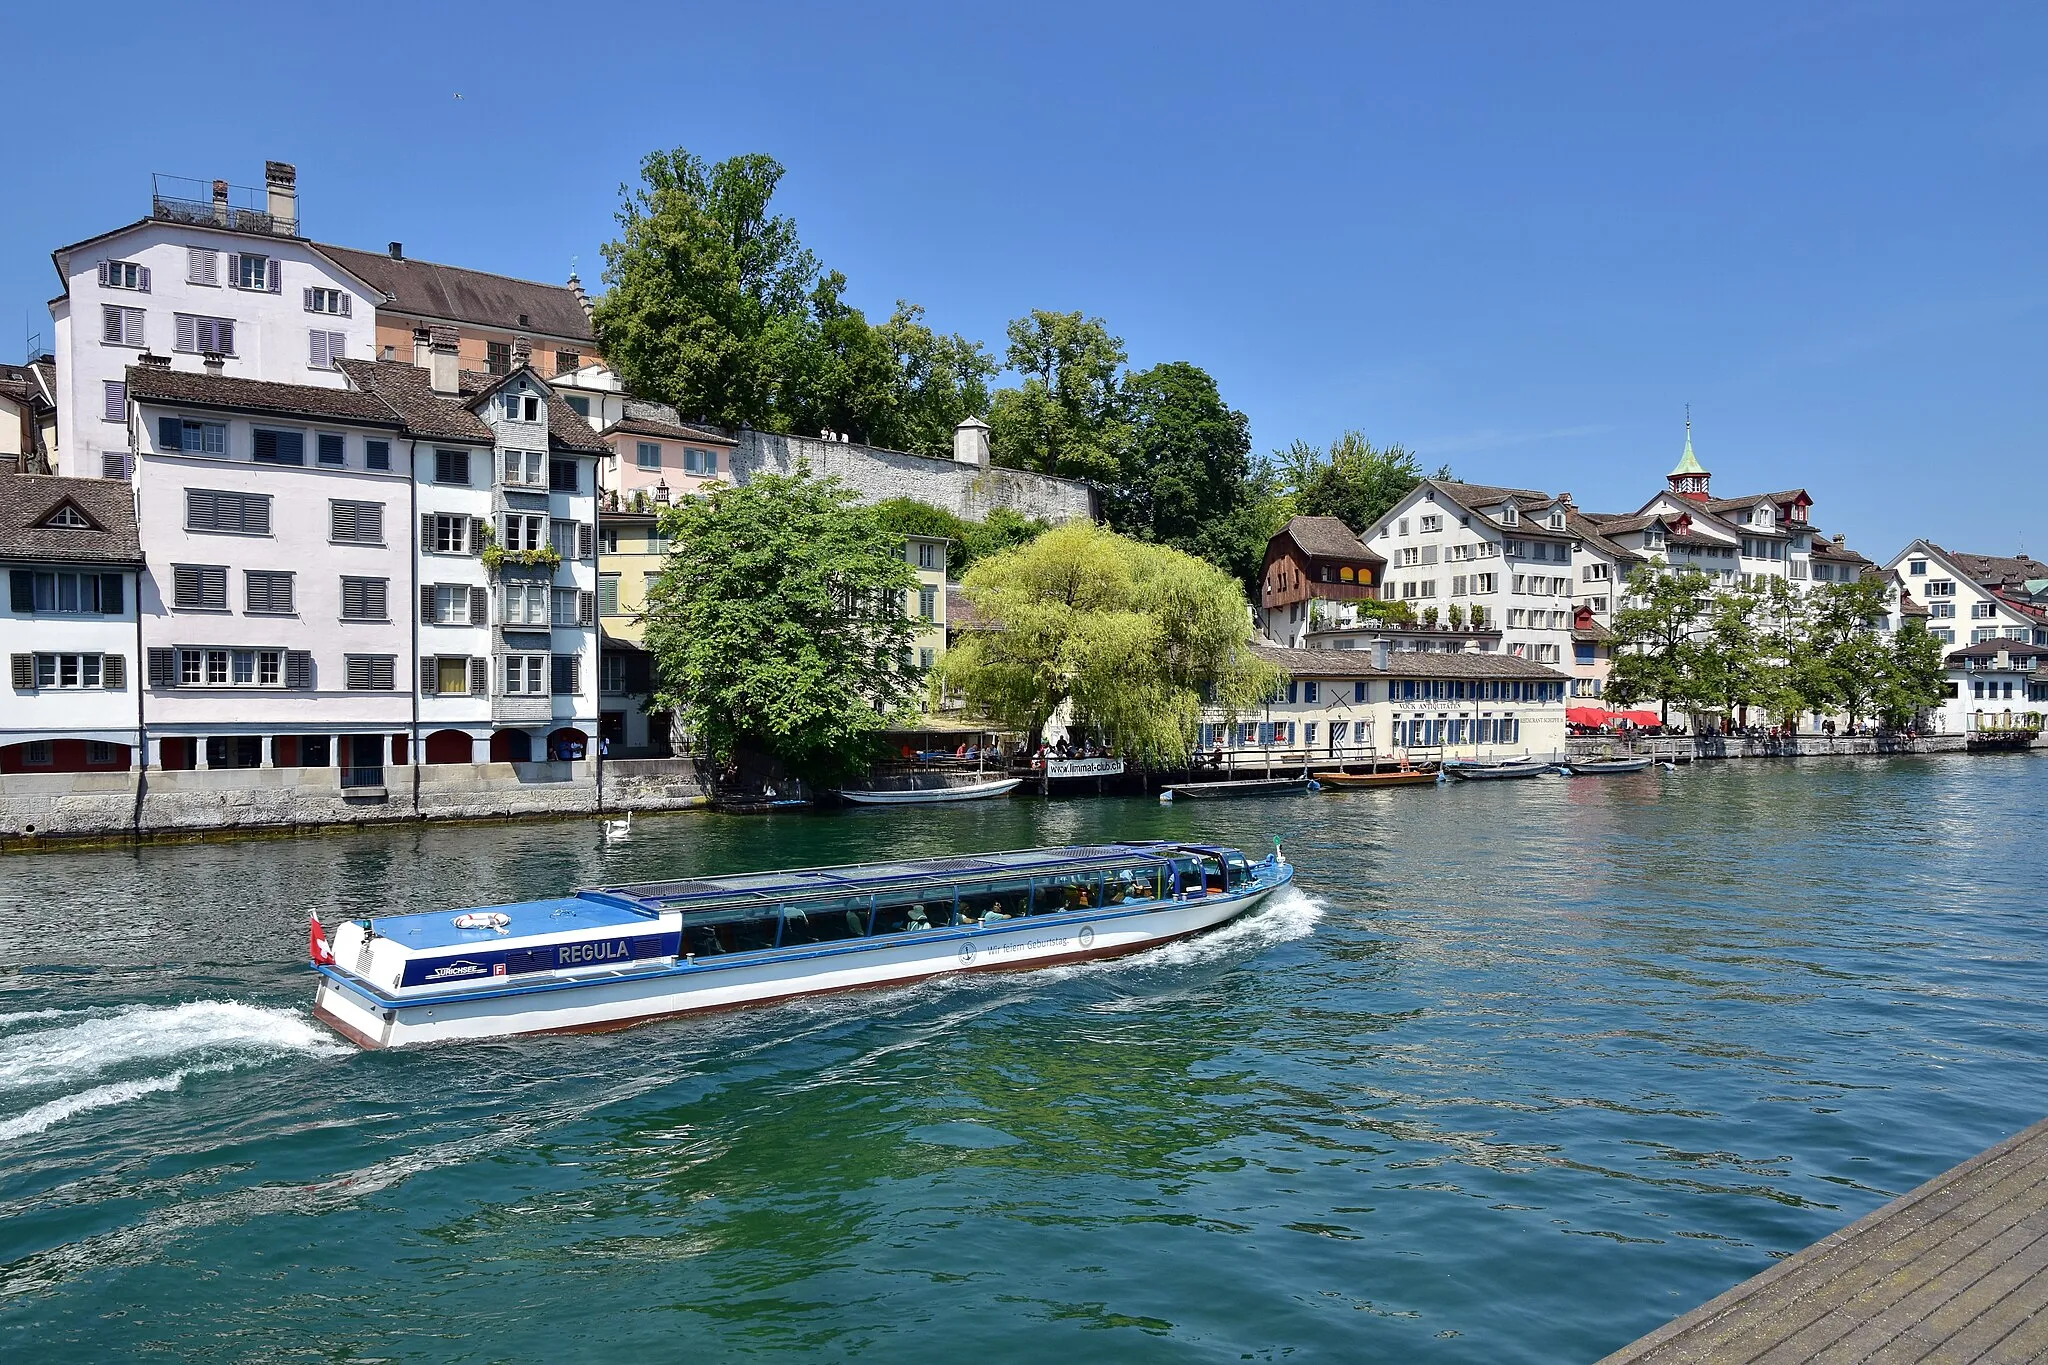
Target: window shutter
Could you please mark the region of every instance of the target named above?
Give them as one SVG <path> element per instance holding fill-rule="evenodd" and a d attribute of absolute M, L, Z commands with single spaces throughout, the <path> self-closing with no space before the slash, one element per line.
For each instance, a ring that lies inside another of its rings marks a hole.
<path fill-rule="evenodd" d="M 595 613 L 596 593 L 586 590 L 579 593 L 579 610 L 578 621 L 580 625 L 589 626 L 595 624 Z"/>
<path fill-rule="evenodd" d="M 282 268 L 282 261 L 275 257 L 270 257 L 267 262 L 267 275 L 269 292 L 276 294 L 281 294 Z"/>
<path fill-rule="evenodd" d="M 304 651 L 287 651 L 285 661 L 286 688 L 297 690 L 310 690 L 313 685 L 313 669 L 311 653 Z"/>
<path fill-rule="evenodd" d="M 577 523 L 577 559 L 588 560 L 593 557 L 594 541 L 594 526 L 589 523 Z"/>
<path fill-rule="evenodd" d="M 122 575 L 115 573 L 101 575 L 101 615 L 123 615 L 125 610 L 123 579 Z"/>
<path fill-rule="evenodd" d="M 420 590 L 420 616 L 423 624 L 439 624 L 436 612 L 436 587 L 431 584 L 422 584 Z"/>
<path fill-rule="evenodd" d="M 469 535 L 468 539 L 469 553 L 473 555 L 481 555 L 483 547 L 483 533 L 484 523 L 481 519 L 471 518 L 469 526 Z"/>
<path fill-rule="evenodd" d="M 125 655 L 110 654 L 103 657 L 102 681 L 105 688 L 113 690 L 124 689 L 126 685 L 125 674 Z"/>
<path fill-rule="evenodd" d="M 110 261 L 101 261 L 98 265 L 98 284 L 102 287 L 106 287 L 109 281 L 110 267 Z"/>
<path fill-rule="evenodd" d="M 470 691 L 472 695 L 487 695 L 489 691 L 489 668 L 488 659 L 481 657 L 472 657 L 469 662 L 469 673 Z"/>
<path fill-rule="evenodd" d="M 419 661 L 420 692 L 425 696 L 436 696 L 438 689 L 438 666 L 435 658 L 428 656 L 422 656 Z"/>
<path fill-rule="evenodd" d="M 309 362 L 313 368 L 331 368 L 331 359 L 328 353 L 326 332 L 322 330 L 309 331 Z"/>
<path fill-rule="evenodd" d="M 177 682 L 177 669 L 176 650 L 168 648 L 149 648 L 148 653 L 148 684 L 153 688 L 173 688 Z"/>
<path fill-rule="evenodd" d="M 470 625 L 489 625 L 489 596 L 486 588 L 474 585 L 470 590 Z"/>
<path fill-rule="evenodd" d="M 123 339 L 123 332 L 120 309 L 113 305 L 102 305 L 102 316 L 103 320 L 102 335 L 103 342 L 119 344 Z"/>
<path fill-rule="evenodd" d="M 196 320 L 193 315 L 177 314 L 175 320 L 175 347 L 177 351 L 189 353 L 198 350 Z"/>
<path fill-rule="evenodd" d="M 351 294 L 341 291 L 338 295 L 340 306 L 340 316 L 347 317 L 352 316 L 351 307 Z"/>
<path fill-rule="evenodd" d="M 227 257 L 228 286 L 235 288 L 240 288 L 240 254 L 230 252 Z"/>
<path fill-rule="evenodd" d="M 571 694 L 581 694 L 580 673 L 581 655 L 571 656 L 569 672 L 569 690 Z"/>
<path fill-rule="evenodd" d="M 161 417 L 159 421 L 158 444 L 160 452 L 177 452 L 182 450 L 182 423 L 180 419 L 172 417 Z"/>
<path fill-rule="evenodd" d="M 16 569 L 10 572 L 10 605 L 13 612 L 20 614 L 32 614 L 34 609 L 34 598 L 33 594 L 34 576 L 32 571 Z"/>
<path fill-rule="evenodd" d="M 115 381 L 105 381 L 103 397 L 105 410 L 104 415 L 108 421 L 123 421 L 126 416 L 126 403 L 125 382 Z"/>
<path fill-rule="evenodd" d="M 304 311 L 311 312 L 315 310 L 314 290 L 310 287 L 305 287 L 303 291 L 303 305 Z"/>
<path fill-rule="evenodd" d="M 138 288 L 140 292 L 151 292 L 151 271 L 147 266 L 138 267 Z"/>
<path fill-rule="evenodd" d="M 35 686 L 35 657 L 31 654 L 13 654 L 11 658 L 12 684 L 16 690 L 32 690 Z"/>
<path fill-rule="evenodd" d="M 330 501 L 330 518 L 331 522 L 330 539 L 337 541 L 352 540 L 356 539 L 354 509 L 350 504 L 338 501 Z"/>

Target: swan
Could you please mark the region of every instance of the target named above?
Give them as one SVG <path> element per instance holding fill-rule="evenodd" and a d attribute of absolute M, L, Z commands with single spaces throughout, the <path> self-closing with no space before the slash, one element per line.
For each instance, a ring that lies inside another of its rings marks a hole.
<path fill-rule="evenodd" d="M 622 820 L 606 820 L 602 822 L 602 833 L 606 842 L 612 842 L 629 836 L 631 824 L 632 813 L 629 809 Z"/>

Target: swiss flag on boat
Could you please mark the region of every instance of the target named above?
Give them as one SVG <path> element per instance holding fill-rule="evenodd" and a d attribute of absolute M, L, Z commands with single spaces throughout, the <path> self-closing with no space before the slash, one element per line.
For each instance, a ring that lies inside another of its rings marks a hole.
<path fill-rule="evenodd" d="M 333 965 L 335 960 L 323 935 L 321 922 L 315 910 L 312 915 L 309 933 L 311 961 L 317 965 Z"/>

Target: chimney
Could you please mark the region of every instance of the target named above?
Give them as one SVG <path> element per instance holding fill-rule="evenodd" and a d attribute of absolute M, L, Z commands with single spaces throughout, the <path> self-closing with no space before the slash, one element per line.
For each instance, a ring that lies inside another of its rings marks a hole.
<path fill-rule="evenodd" d="M 414 328 L 413 335 L 413 355 L 412 362 L 415 367 L 426 369 L 431 367 L 431 333 L 429 328 Z"/>
<path fill-rule="evenodd" d="M 972 465 L 987 470 L 990 461 L 989 424 L 971 415 L 957 425 L 954 432 L 954 458 L 957 463 Z"/>
<path fill-rule="evenodd" d="M 403 244 L 399 241 L 390 241 L 387 248 L 389 257 L 394 260 L 404 260 Z"/>
<path fill-rule="evenodd" d="M 160 355 L 145 351 L 137 358 L 140 365 L 164 369 L 170 368 L 172 359 L 168 356 Z"/>
<path fill-rule="evenodd" d="M 430 352 L 431 386 L 436 394 L 453 397 L 459 394 L 459 381 L 458 334 L 455 328 L 437 327 L 431 330 Z"/>
<path fill-rule="evenodd" d="M 1373 667 L 1380 671 L 1386 671 L 1389 666 L 1389 658 L 1390 644 L 1387 638 L 1383 636 L 1376 636 L 1371 643 L 1371 654 Z"/>
<path fill-rule="evenodd" d="M 1835 533 L 1832 537 L 1832 542 L 1839 547 L 1845 545 L 1845 533 Z"/>
<path fill-rule="evenodd" d="M 229 225 L 229 212 L 228 201 L 229 189 L 228 182 L 222 179 L 215 179 L 212 184 L 213 219 L 217 226 L 225 227 Z"/>
<path fill-rule="evenodd" d="M 209 375 L 220 376 L 224 373 L 224 355 L 219 352 L 205 352 L 202 361 L 205 370 Z"/>
<path fill-rule="evenodd" d="M 272 220 L 272 231 L 279 235 L 296 236 L 298 222 L 295 165 L 266 160 L 265 167 L 268 212 Z"/>
<path fill-rule="evenodd" d="M 524 336 L 515 336 L 511 348 L 513 368 L 524 367 L 531 367 L 531 340 Z"/>

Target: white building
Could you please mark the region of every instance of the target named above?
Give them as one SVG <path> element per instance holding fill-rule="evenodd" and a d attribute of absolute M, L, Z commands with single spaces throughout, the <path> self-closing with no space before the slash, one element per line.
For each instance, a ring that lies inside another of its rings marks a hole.
<path fill-rule="evenodd" d="M 142 558 L 130 489 L 122 483 L 9 473 L 0 475 L 0 564 L 10 588 L 0 626 L 9 659 L 9 688 L 0 695 L 0 773 L 123 771 L 131 766 L 140 733 L 136 585 Z"/>
<path fill-rule="evenodd" d="M 1571 519 L 1574 510 L 1569 496 L 1427 478 L 1361 535 L 1367 547 L 1387 562 L 1378 596 L 1408 603 L 1422 619 L 1449 622 L 1454 605 L 1465 624 L 1500 632 L 1500 650 L 1509 657 L 1547 665 L 1562 665 L 1572 644 L 1574 590 Z"/>
<path fill-rule="evenodd" d="M 332 366 L 335 358 L 373 354 L 376 306 L 383 296 L 300 237 L 295 168 L 270 161 L 263 199 L 216 180 L 209 200 L 202 184 L 185 191 L 160 177 L 148 217 L 53 252 L 64 293 L 50 303 L 56 342 L 57 472 L 88 477 L 125 477 L 130 456 L 124 372 L 147 352 L 169 357 L 172 369 L 197 373 L 212 354 L 229 377 L 338 389 L 345 383 Z"/>
<path fill-rule="evenodd" d="M 1907 546 L 1885 566 L 1897 588 L 1928 611 L 1928 628 L 1947 644 L 1974 645 L 1996 640 L 2048 644 L 2048 565 L 2024 555 L 2000 556 L 1950 551 L 1922 538 Z"/>
<path fill-rule="evenodd" d="M 1934 714 L 1935 728 L 1942 734 L 1975 734 L 1987 731 L 2041 730 L 2048 707 L 2048 644 L 1999 637 L 1951 651 L 1945 658 L 1947 697 Z"/>
<path fill-rule="evenodd" d="M 1370 648 L 1349 650 L 1293 649 L 1255 644 L 1253 652 L 1289 676 L 1279 696 L 1257 713 L 1228 723 L 1216 712 L 1200 727 L 1199 748 L 1223 753 L 1237 767 L 1289 764 L 1430 754 L 1483 758 L 1565 753 L 1566 675 L 1519 657 L 1497 653 L 1395 652 L 1378 640 Z"/>

